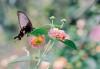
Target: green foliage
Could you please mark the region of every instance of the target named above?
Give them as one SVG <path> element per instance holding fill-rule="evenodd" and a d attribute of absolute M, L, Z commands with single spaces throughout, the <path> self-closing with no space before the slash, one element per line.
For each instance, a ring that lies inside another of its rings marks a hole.
<path fill-rule="evenodd" d="M 69 46 L 74 49 L 77 50 L 77 48 L 74 42 L 70 40 L 66 39 L 65 41 L 59 40 L 62 42 L 66 45 Z"/>
<path fill-rule="evenodd" d="M 48 34 L 48 30 L 44 28 L 39 28 L 34 30 L 29 34 L 32 35 L 36 36 L 43 35 L 45 34 L 46 36 Z"/>

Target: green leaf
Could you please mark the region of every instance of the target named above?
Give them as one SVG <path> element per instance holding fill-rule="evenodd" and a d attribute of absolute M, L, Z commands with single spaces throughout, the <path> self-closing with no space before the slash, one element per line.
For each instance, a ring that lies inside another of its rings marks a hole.
<path fill-rule="evenodd" d="M 65 41 L 59 40 L 62 42 L 66 45 L 67 45 L 76 50 L 77 50 L 77 48 L 74 42 L 70 40 L 66 39 Z"/>
<path fill-rule="evenodd" d="M 47 35 L 48 34 L 48 30 L 44 28 L 39 28 L 34 30 L 30 33 L 28 34 L 32 35 L 37 36 L 45 34 Z"/>
<path fill-rule="evenodd" d="M 13 64 L 14 63 L 26 61 L 33 60 L 33 58 L 29 56 L 24 56 L 19 58 L 18 58 L 14 60 L 9 61 L 9 64 Z M 34 60 L 36 60 L 35 58 Z"/>

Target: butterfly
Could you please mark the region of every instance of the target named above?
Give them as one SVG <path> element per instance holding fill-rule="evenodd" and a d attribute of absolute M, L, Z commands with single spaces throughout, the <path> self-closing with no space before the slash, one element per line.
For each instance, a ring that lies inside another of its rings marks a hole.
<path fill-rule="evenodd" d="M 19 34 L 15 37 L 13 38 L 16 39 L 21 40 L 24 35 L 27 34 L 28 36 L 28 32 L 29 33 L 36 28 L 33 28 L 32 24 L 30 20 L 24 12 L 20 11 L 18 11 L 17 14 L 20 28 L 20 30 Z"/>

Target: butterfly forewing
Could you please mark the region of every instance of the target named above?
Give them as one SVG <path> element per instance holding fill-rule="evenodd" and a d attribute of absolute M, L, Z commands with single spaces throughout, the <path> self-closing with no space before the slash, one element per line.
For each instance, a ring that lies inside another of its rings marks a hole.
<path fill-rule="evenodd" d="M 20 39 L 26 34 L 32 31 L 33 29 L 31 21 L 29 19 L 24 12 L 20 11 L 17 12 L 18 18 L 18 19 L 20 27 L 20 34 L 19 32 L 18 37 L 17 35 L 14 39 L 18 38 L 18 40 L 22 40 Z"/>
<path fill-rule="evenodd" d="M 20 28 L 22 28 L 26 26 L 30 21 L 28 17 L 27 18 L 26 14 L 21 11 L 18 11 L 17 13 L 20 26 Z"/>

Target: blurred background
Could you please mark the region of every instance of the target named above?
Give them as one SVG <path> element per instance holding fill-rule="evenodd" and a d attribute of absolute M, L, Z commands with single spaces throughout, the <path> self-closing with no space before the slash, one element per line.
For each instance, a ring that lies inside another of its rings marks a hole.
<path fill-rule="evenodd" d="M 54 55 L 54 60 L 52 59 L 48 59 L 53 62 L 51 68 L 52 69 L 100 69 L 100 0 L 0 0 L 0 69 L 8 69 L 8 64 L 9 59 L 12 60 L 13 60 L 22 56 L 26 56 L 26 52 L 22 49 L 24 46 L 29 46 L 28 39 L 29 38 L 25 37 L 20 41 L 15 41 L 13 38 L 18 34 L 20 29 L 19 26 L 18 22 L 17 11 L 22 11 L 26 13 L 30 19 L 34 27 L 39 27 L 44 24 L 48 24 L 51 23 L 49 17 L 53 15 L 54 16 L 56 17 L 56 21 L 55 19 L 54 23 L 60 25 L 60 19 L 65 18 L 67 21 L 64 26 L 63 28 L 69 36 L 71 40 L 73 40 L 77 46 L 78 50 L 74 50 L 67 46 L 65 46 L 61 43 L 60 42 L 56 43 L 53 49 L 52 48 L 52 52 Z M 9 69 L 29 69 L 28 67 L 28 63 L 26 62 L 19 62 L 21 63 L 16 63 L 9 66 L 10 67 Z M 42 68 L 45 64 L 49 65 L 49 62 L 43 62 L 43 66 L 41 63 Z M 34 49 L 34 54 L 32 55 L 36 54 Z M 42 69 L 44 69 L 43 67 Z"/>

